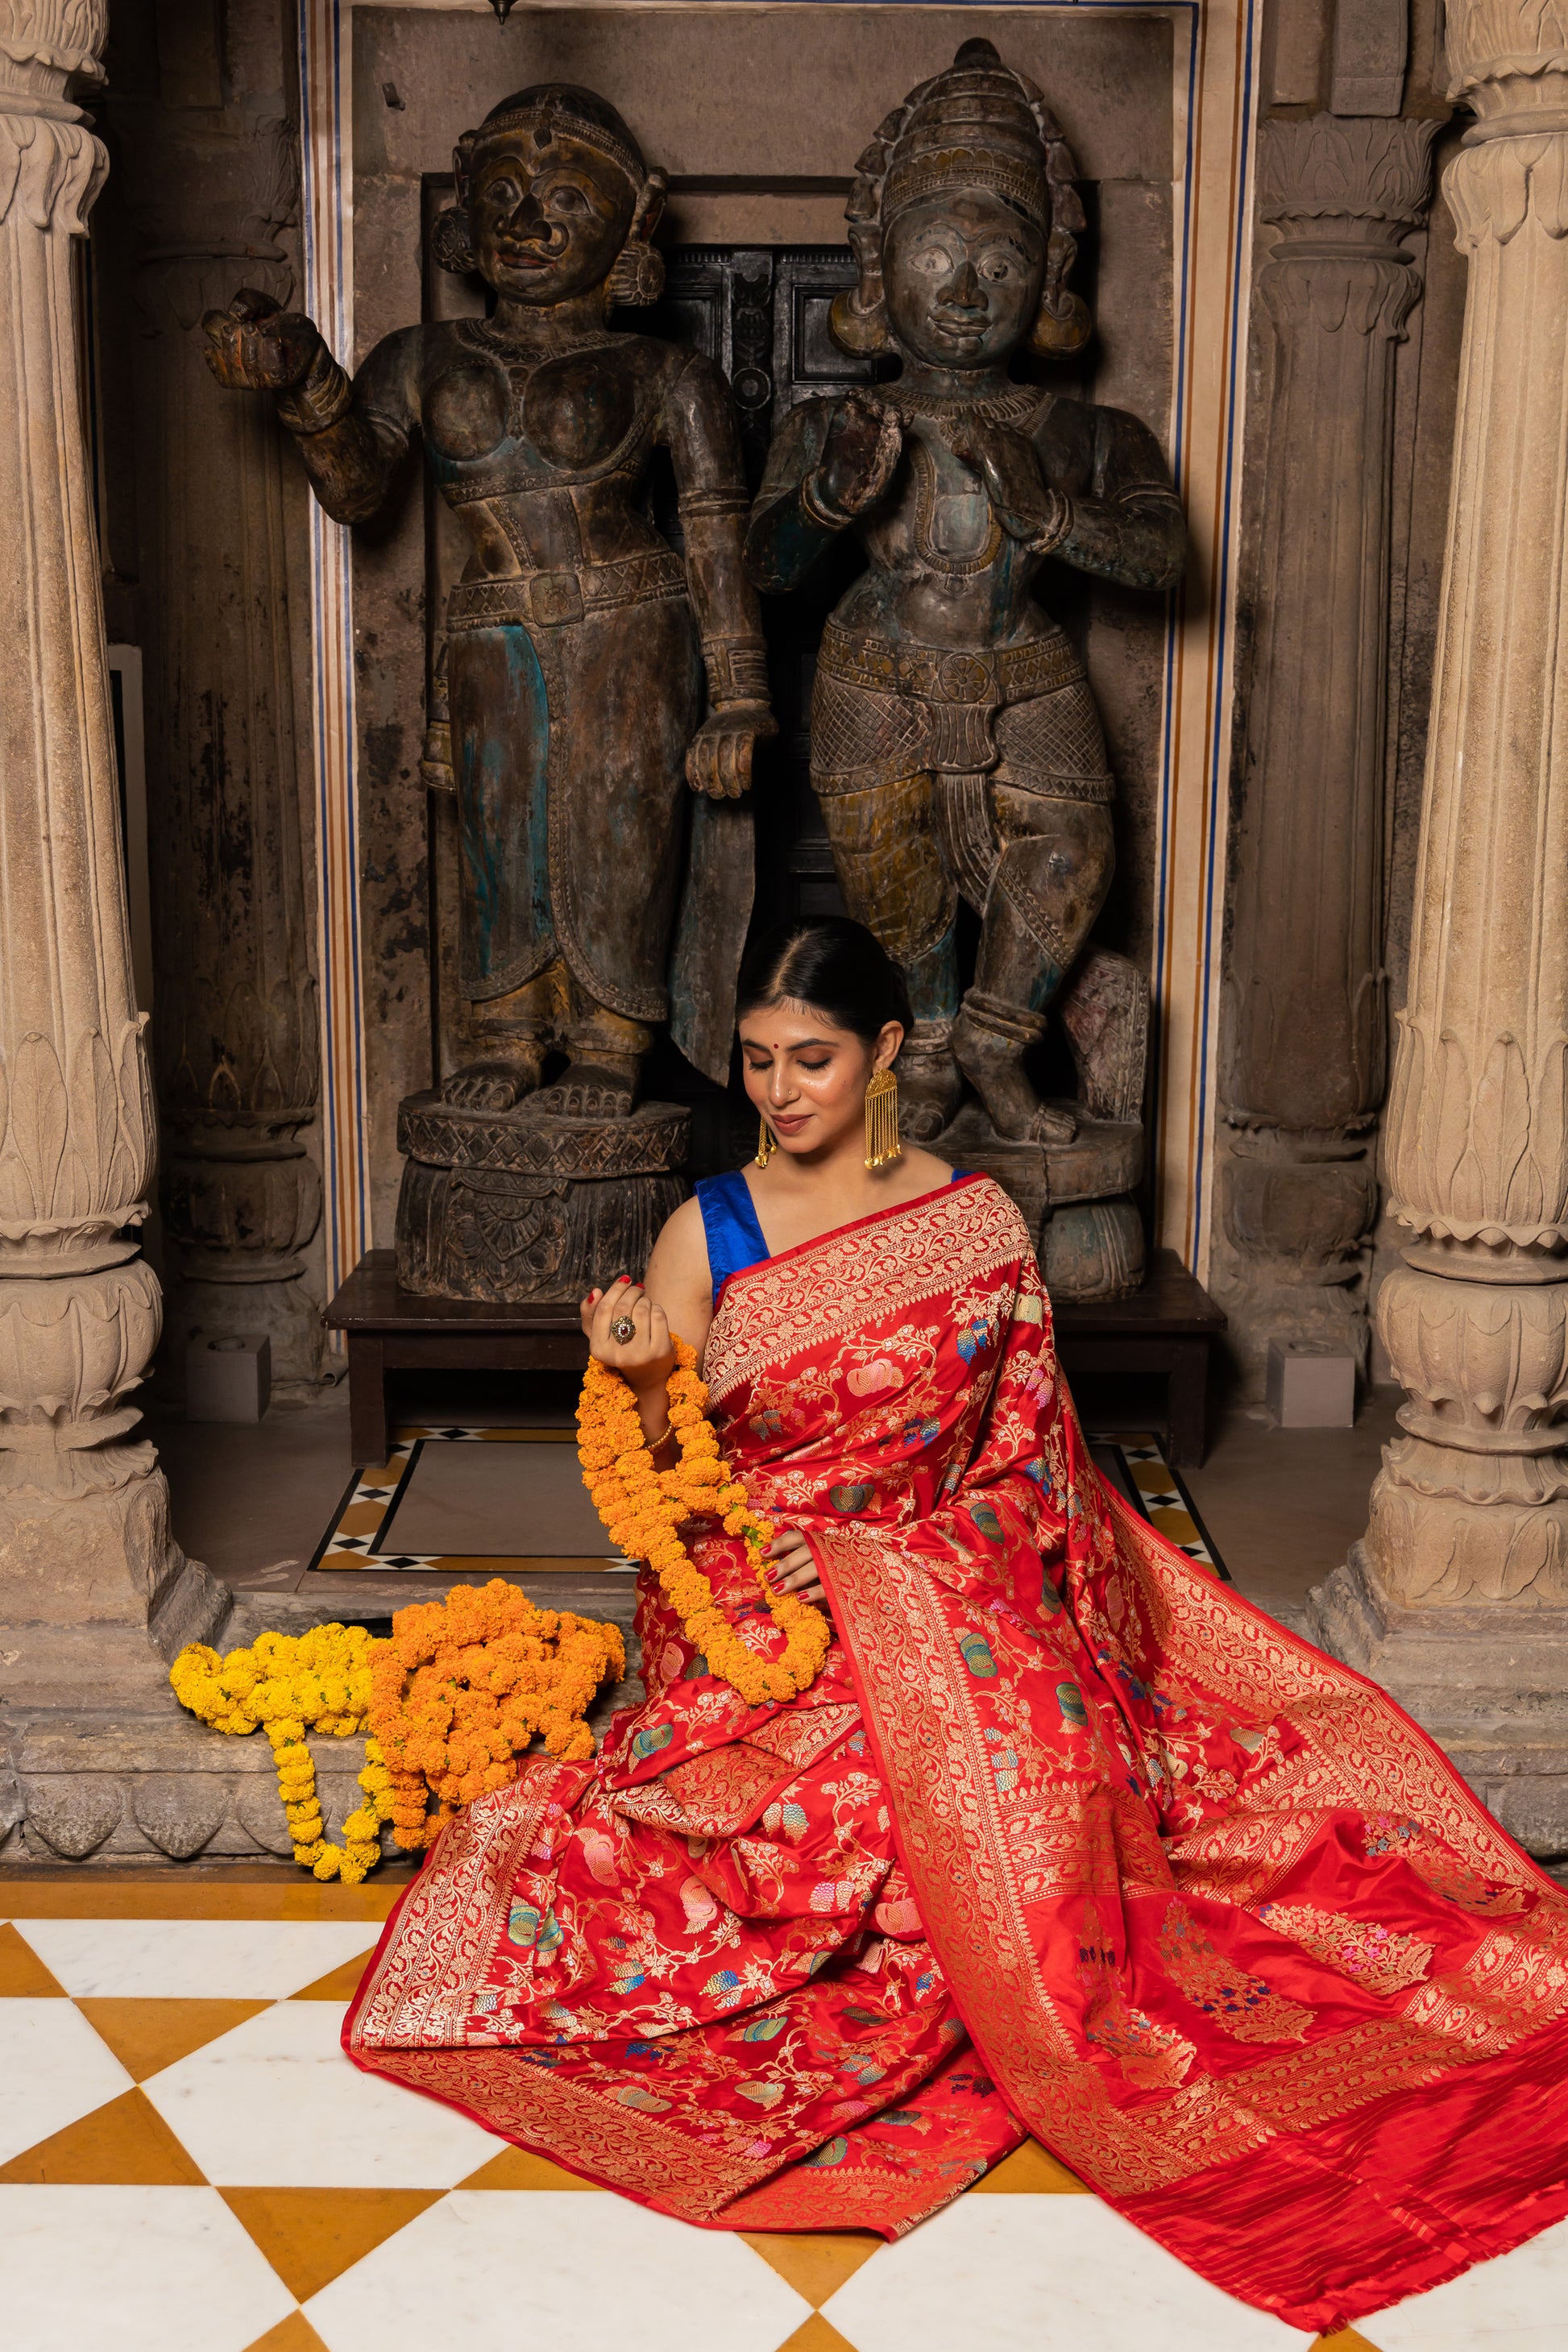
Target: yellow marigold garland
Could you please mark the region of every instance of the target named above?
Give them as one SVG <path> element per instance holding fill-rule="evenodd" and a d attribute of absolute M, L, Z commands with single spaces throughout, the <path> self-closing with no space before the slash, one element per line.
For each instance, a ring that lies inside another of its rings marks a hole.
<path fill-rule="evenodd" d="M 375 1639 L 363 1626 L 325 1625 L 296 1637 L 270 1632 L 223 1656 L 204 1643 L 187 1644 L 171 1667 L 170 1681 L 183 1706 L 221 1732 L 241 1735 L 264 1727 L 273 1752 L 295 1859 L 321 1880 L 361 1881 L 380 1857 L 380 1825 L 390 1820 L 395 1842 L 406 1850 L 422 1848 L 459 1805 L 515 1779 L 518 1759 L 538 1730 L 551 1753 L 573 1759 L 593 1753 L 593 1735 L 582 1719 L 602 1680 L 624 1674 L 624 1644 L 615 1626 L 534 1608 L 524 1594 L 498 1579 L 484 1588 L 455 1586 L 443 1602 L 416 1603 L 395 1613 L 392 1639 Z M 344 1821 L 342 1847 L 326 1839 L 306 1733 L 367 1732 L 364 1768 L 357 1777 L 366 1801 Z M 440 1810 L 426 1813 L 431 1793 Z"/>
<path fill-rule="evenodd" d="M 482 1588 L 454 1587 L 444 1602 L 417 1603 L 396 1612 L 391 1642 L 380 1643 L 371 1667 L 370 1720 L 390 1777 L 388 1811 L 396 1843 L 409 1851 L 424 1847 L 456 1809 L 515 1779 L 518 1757 L 538 1732 L 549 1752 L 568 1761 L 591 1756 L 595 1740 L 583 1717 L 602 1681 L 625 1674 L 625 1652 L 620 1632 L 612 1624 L 535 1608 L 523 1593 L 497 1578 Z M 426 1792 L 437 1799 L 438 1811 L 426 1815 Z"/>
<path fill-rule="evenodd" d="M 794 1595 L 779 1595 L 772 1589 L 766 1554 L 774 1528 L 752 1510 L 744 1487 L 720 1453 L 718 1436 L 708 1418 L 709 1395 L 691 1347 L 675 1338 L 677 1365 L 668 1382 L 668 1419 L 679 1441 L 679 1461 L 669 1471 L 658 1471 L 646 1442 L 632 1390 L 618 1373 L 591 1359 L 578 1405 L 579 1453 L 584 1482 L 612 1538 L 628 1556 L 647 1561 L 711 1672 L 728 1682 L 751 1704 L 785 1700 L 808 1688 L 820 1670 L 832 1637 L 823 1613 Z M 677 1530 L 694 1517 L 718 1519 L 727 1533 L 740 1538 L 774 1623 L 786 1634 L 785 1653 L 777 1662 L 762 1659 L 748 1646 L 717 1601 L 707 1578 L 693 1563 Z"/>
<path fill-rule="evenodd" d="M 174 1662 L 169 1679 L 180 1702 L 201 1719 L 225 1733 L 246 1734 L 263 1727 L 271 1747 L 296 1860 L 320 1879 L 359 1883 L 380 1857 L 380 1823 L 390 1812 L 385 1801 L 387 1777 L 374 1739 L 366 1741 L 366 1767 L 357 1778 L 367 1801 L 344 1822 L 342 1847 L 326 1841 L 306 1731 L 342 1735 L 364 1728 L 371 1693 L 371 1657 L 381 1644 L 363 1627 L 331 1623 L 296 1637 L 270 1632 L 223 1656 L 205 1644 L 188 1643 Z"/>

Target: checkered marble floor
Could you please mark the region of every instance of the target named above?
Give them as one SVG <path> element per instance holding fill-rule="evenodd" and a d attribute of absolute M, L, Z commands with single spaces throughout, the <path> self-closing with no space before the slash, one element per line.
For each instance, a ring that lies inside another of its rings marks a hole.
<path fill-rule="evenodd" d="M 507 2146 L 465 2118 L 351 2069 L 337 2045 L 341 2016 L 396 1887 L 326 1888 L 275 1875 L 263 1881 L 0 1880 L 0 2338 L 16 2352 L 458 2352 L 491 2338 L 574 2352 L 1564 2352 L 1568 2345 L 1568 2224 L 1455 2283 L 1331 2338 L 1312 2340 L 1200 2282 L 1028 2144 L 951 2208 L 891 2248 L 863 2233 L 742 2236 L 699 2231 L 645 2210 Z"/>

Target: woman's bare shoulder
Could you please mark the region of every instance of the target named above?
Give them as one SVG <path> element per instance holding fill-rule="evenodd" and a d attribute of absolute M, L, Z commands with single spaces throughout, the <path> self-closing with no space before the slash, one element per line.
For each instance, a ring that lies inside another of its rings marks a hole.
<path fill-rule="evenodd" d="M 704 1223 L 700 1204 L 694 1196 L 681 1204 L 668 1219 L 658 1237 L 647 1265 L 647 1287 L 661 1303 L 686 1306 L 688 1300 L 710 1299 L 711 1278 Z"/>
<path fill-rule="evenodd" d="M 912 1196 L 939 1189 L 951 1181 L 955 1171 L 948 1162 L 922 1147 L 905 1142 L 900 1155 L 901 1168 Z"/>
<path fill-rule="evenodd" d="M 700 1350 L 712 1313 L 711 1284 L 704 1225 L 699 1202 L 692 1197 L 673 1213 L 660 1231 L 649 1260 L 646 1278 L 647 1294 L 665 1312 L 673 1329 Z"/>
<path fill-rule="evenodd" d="M 694 1194 L 677 1208 L 662 1226 L 656 1242 L 649 1270 L 656 1260 L 676 1272 L 692 1271 L 706 1276 L 708 1269 L 706 1230 L 700 1202 Z"/>

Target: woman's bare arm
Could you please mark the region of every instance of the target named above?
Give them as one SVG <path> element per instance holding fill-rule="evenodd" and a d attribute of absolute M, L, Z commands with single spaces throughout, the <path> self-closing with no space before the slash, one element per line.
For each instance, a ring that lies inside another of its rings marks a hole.
<path fill-rule="evenodd" d="M 712 1315 L 711 1279 L 703 1219 L 699 1202 L 693 1197 L 676 1211 L 662 1228 L 650 1257 L 645 1282 L 648 1296 L 664 1310 L 670 1330 L 696 1349 L 700 1365 Z"/>

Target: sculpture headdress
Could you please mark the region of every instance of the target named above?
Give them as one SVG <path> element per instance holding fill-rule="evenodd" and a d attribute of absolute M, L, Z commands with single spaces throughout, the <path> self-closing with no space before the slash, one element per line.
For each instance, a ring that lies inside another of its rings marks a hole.
<path fill-rule="evenodd" d="M 1085 218 L 1075 186 L 1076 166 L 1059 128 L 1033 81 L 1003 64 L 992 42 L 976 37 L 962 45 L 951 68 L 918 87 L 882 123 L 858 162 L 846 217 L 859 271 L 856 288 L 836 299 L 831 314 L 832 331 L 845 348 L 860 354 L 886 348 L 889 334 L 882 284 L 882 237 L 887 224 L 902 207 L 945 189 L 985 188 L 1036 224 L 1047 240 L 1047 261 L 1040 309 L 1029 342 L 1040 353 L 1062 355 L 1081 349 L 1092 326 L 1087 306 L 1066 287 Z"/>
<path fill-rule="evenodd" d="M 663 171 L 647 165 L 636 140 L 616 110 L 593 91 L 570 84 L 548 83 L 520 90 L 493 108 L 478 128 L 462 132 L 453 154 L 457 203 L 439 215 L 433 233 L 436 257 L 442 268 L 459 273 L 476 268 L 468 216 L 475 165 L 479 153 L 492 139 L 523 133 L 542 154 L 562 137 L 586 146 L 616 165 L 628 180 L 634 197 L 634 215 L 627 239 L 610 276 L 611 303 L 636 307 L 656 302 L 663 287 L 665 268 L 650 240 L 664 209 L 668 183 Z"/>

